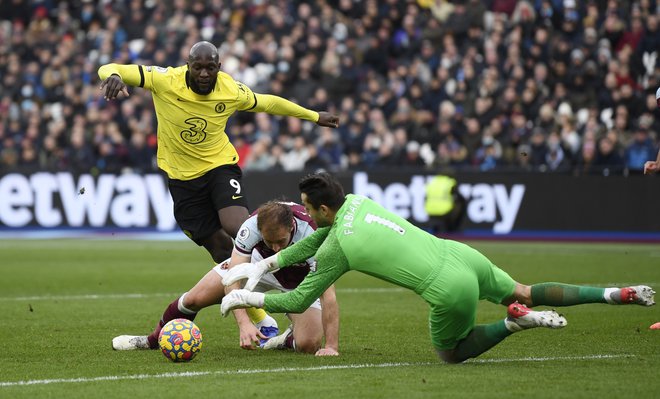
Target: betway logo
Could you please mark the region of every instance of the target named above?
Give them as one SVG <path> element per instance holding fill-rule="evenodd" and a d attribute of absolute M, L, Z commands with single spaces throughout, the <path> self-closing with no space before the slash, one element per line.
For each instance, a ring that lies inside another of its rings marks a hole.
<path fill-rule="evenodd" d="M 81 175 L 76 184 L 71 173 L 37 173 L 30 176 L 15 174 L 6 175 L 0 179 L 0 224 L 12 227 L 22 227 L 34 223 L 43 227 L 58 227 L 62 226 L 79 227 L 85 226 L 100 227 L 112 224 L 119 227 L 146 227 L 153 224 L 149 217 L 153 212 L 158 230 L 173 230 L 176 225 L 172 212 L 172 201 L 161 175 L 101 175 L 96 179 L 90 175 Z"/>
<path fill-rule="evenodd" d="M 473 184 L 461 183 L 458 191 L 468 200 L 467 211 L 467 217 L 474 223 L 493 223 L 493 232 L 497 234 L 505 234 L 511 231 L 517 216 L 525 191 L 525 186 L 521 184 L 516 184 L 511 187 L 511 191 L 507 193 L 507 188 L 501 184 Z M 422 223 L 427 222 L 429 218 L 424 206 L 426 197 L 426 185 L 434 176 L 412 176 L 410 184 L 391 183 L 382 188 L 378 184 L 369 182 L 367 173 L 359 172 L 354 174 L 353 185 L 353 193 L 369 197 L 403 218 Z"/>

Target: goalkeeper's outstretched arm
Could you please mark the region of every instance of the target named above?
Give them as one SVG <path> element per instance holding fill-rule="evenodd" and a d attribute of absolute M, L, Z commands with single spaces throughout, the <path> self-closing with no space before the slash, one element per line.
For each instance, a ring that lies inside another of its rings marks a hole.
<path fill-rule="evenodd" d="M 275 272 L 280 268 L 305 261 L 315 255 L 318 249 L 324 241 L 330 231 L 330 227 L 325 227 L 318 230 L 309 236 L 274 255 L 260 261 L 254 264 L 248 263 L 239 264 L 231 268 L 225 275 L 223 279 L 224 286 L 229 286 L 242 279 L 247 279 L 244 288 L 249 291 L 253 290 L 262 276 L 268 272 Z"/>
<path fill-rule="evenodd" d="M 325 240 L 331 228 L 332 227 L 324 227 L 318 229 L 313 233 L 300 241 L 286 248 L 275 255 L 273 255 L 276 259 L 269 261 L 269 267 L 274 266 L 279 268 L 306 261 L 306 260 L 315 256 L 318 249 Z"/>

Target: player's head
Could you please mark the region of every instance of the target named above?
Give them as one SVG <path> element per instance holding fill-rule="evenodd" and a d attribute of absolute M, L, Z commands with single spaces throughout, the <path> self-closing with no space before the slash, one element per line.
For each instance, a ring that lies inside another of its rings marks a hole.
<path fill-rule="evenodd" d="M 659 109 L 660 107 L 660 87 L 659 87 L 656 92 L 656 102 Z"/>
<path fill-rule="evenodd" d="M 344 202 L 345 192 L 340 184 L 331 174 L 323 172 L 307 175 L 299 181 L 299 189 L 301 193 L 301 200 L 307 211 L 319 227 L 328 226 L 332 224 L 336 213 Z"/>
<path fill-rule="evenodd" d="M 211 43 L 204 40 L 193 45 L 190 50 L 187 64 L 188 66 L 188 82 L 192 90 L 196 93 L 205 95 L 211 93 L 216 84 L 217 74 L 220 69 L 219 55 L 217 48 Z"/>
<path fill-rule="evenodd" d="M 290 245 L 293 234 L 295 221 L 290 206 L 284 203 L 275 201 L 270 201 L 260 206 L 257 216 L 257 227 L 261 234 L 264 242 L 273 251 L 278 252 Z"/>

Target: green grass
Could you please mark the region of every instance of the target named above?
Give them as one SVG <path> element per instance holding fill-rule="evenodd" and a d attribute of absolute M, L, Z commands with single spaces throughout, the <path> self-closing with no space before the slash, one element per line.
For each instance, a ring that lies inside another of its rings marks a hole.
<path fill-rule="evenodd" d="M 417 295 L 355 272 L 347 274 L 337 283 L 341 317 L 340 358 L 322 358 L 280 351 L 244 351 L 238 347 L 238 331 L 232 319 L 221 319 L 217 305 L 202 312 L 196 320 L 204 335 L 203 351 L 191 364 L 171 364 L 158 351 L 115 352 L 110 349 L 111 338 L 119 334 L 149 333 L 168 303 L 195 283 L 211 267 L 208 256 L 191 242 L 149 242 L 139 241 L 58 240 L 52 241 L 0 241 L 0 307 L 2 318 L 0 361 L 0 398 L 252 397 L 277 398 L 317 397 L 321 398 L 512 397 L 660 397 L 660 332 L 647 329 L 660 319 L 658 307 L 586 305 L 562 309 L 570 324 L 559 331 L 539 329 L 513 335 L 475 361 L 456 366 L 440 364 L 433 351 L 427 329 L 427 306 Z M 552 281 L 603 286 L 645 283 L 660 288 L 660 247 L 651 245 L 597 244 L 477 243 L 472 244 L 522 283 Z M 504 317 L 505 308 L 484 302 L 479 307 L 478 322 L 491 322 Z M 281 327 L 286 325 L 283 315 L 276 315 Z M 37 383 L 17 385 L 19 381 Z"/>

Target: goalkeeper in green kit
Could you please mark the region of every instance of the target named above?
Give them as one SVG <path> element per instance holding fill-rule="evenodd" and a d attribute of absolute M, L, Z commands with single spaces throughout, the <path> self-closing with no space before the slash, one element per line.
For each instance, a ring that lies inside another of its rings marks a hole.
<path fill-rule="evenodd" d="M 529 286 L 518 283 L 479 252 L 463 243 L 438 238 L 420 229 L 366 197 L 350 194 L 345 196 L 342 187 L 334 177 L 324 172 L 307 176 L 299 182 L 302 203 L 319 227 L 315 233 L 272 256 L 254 264 L 244 263 L 231 268 L 222 282 L 228 286 L 237 281 L 248 278 L 244 289 L 233 290 L 224 297 L 221 307 L 223 315 L 236 308 L 261 307 L 270 312 L 302 312 L 345 272 L 356 270 L 414 291 L 430 304 L 430 330 L 432 342 L 442 360 L 451 363 L 458 363 L 483 353 L 515 332 L 536 327 L 563 328 L 567 320 L 555 311 L 534 311 L 528 308 L 539 305 L 562 306 L 591 303 L 654 305 L 654 291 L 648 286 L 636 286 L 621 288 L 602 288 L 553 283 L 542 283 Z M 280 294 L 267 294 L 250 292 L 263 274 L 311 257 L 316 257 L 317 266 L 295 290 Z M 477 304 L 481 298 L 508 306 L 506 318 L 491 324 L 475 325 Z M 273 339 L 286 339 L 287 332 Z"/>

